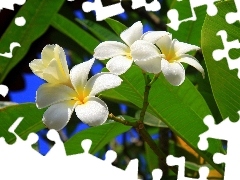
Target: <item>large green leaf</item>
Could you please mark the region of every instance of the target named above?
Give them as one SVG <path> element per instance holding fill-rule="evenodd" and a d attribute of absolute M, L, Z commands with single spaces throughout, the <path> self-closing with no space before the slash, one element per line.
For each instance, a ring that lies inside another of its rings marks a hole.
<path fill-rule="evenodd" d="M 118 21 L 110 18 L 108 18 L 105 20 L 108 24 L 115 32 L 119 37 L 120 35 L 123 31 L 127 29 L 127 27 Z"/>
<path fill-rule="evenodd" d="M 227 41 L 232 41 L 240 38 L 239 24 L 238 22 L 234 24 L 228 24 L 225 19 L 225 15 L 229 12 L 236 12 L 235 2 L 231 1 L 223 2 L 217 4 L 218 12 L 217 16 L 211 17 L 207 16 L 204 23 L 202 31 L 202 47 L 203 53 L 209 76 L 209 78 L 214 97 L 223 119 L 230 117 L 231 120 L 235 120 L 239 119 L 239 115 L 237 113 L 240 107 L 240 81 L 237 76 L 237 70 L 229 70 L 226 57 L 219 61 L 214 60 L 212 54 L 214 50 L 219 49 L 223 49 L 223 43 L 221 37 L 216 34 L 221 30 L 225 30 L 228 35 Z M 229 51 L 231 59 L 237 59 L 240 55 L 239 50 L 233 49 Z"/>
<path fill-rule="evenodd" d="M 120 37 L 119 37 L 114 33 L 108 29 L 100 25 L 98 25 L 100 24 L 89 20 L 81 20 L 77 19 L 76 21 L 83 25 L 83 26 L 87 28 L 98 38 L 102 41 L 110 40 L 113 41 L 121 41 Z"/>
<path fill-rule="evenodd" d="M 93 54 L 93 52 L 95 48 L 99 43 L 99 41 L 91 35 L 84 30 L 79 26 L 74 23 L 63 16 L 59 14 L 56 14 L 53 18 L 51 24 L 52 26 L 61 32 L 66 35 L 80 45 L 80 46 L 91 54 Z"/>
<path fill-rule="evenodd" d="M 193 44 L 199 46 L 200 46 L 201 40 L 201 30 L 206 14 L 206 6 L 199 6 L 201 7 L 194 8 L 194 10 L 196 14 L 196 20 L 192 20 L 185 22 L 181 23 L 178 30 L 176 31 L 169 27 L 168 26 L 168 30 L 171 34 L 172 32 L 173 37 L 183 42 Z M 178 1 L 174 0 L 171 5 L 171 9 L 176 9 L 178 12 L 179 16 L 179 20 L 182 20 L 187 19 L 193 16 L 191 9 L 190 2 L 185 0 L 186 1 Z"/>
<path fill-rule="evenodd" d="M 34 103 L 27 103 L 25 104 L 8 106 L 0 109 L 0 137 L 4 137 L 7 143 L 13 143 L 15 140 L 15 136 L 12 134 L 8 132 L 9 127 L 20 117 L 23 117 L 23 119 L 19 126 L 17 128 L 15 132 L 22 138 L 25 139 L 29 133 L 33 132 L 37 132 L 45 127 L 42 121 L 42 117 L 45 110 L 46 109 L 38 109 Z"/>
<path fill-rule="evenodd" d="M 80 153 L 84 152 L 81 148 L 81 142 L 85 139 L 90 139 L 92 140 L 92 144 L 89 152 L 92 154 L 96 153 L 98 151 L 118 135 L 123 133 L 129 130 L 131 127 L 123 125 L 119 123 L 111 122 L 112 123 L 107 123 L 100 126 L 92 127 L 82 131 L 75 135 L 67 141 L 64 143 L 66 151 L 68 155 Z"/>
<path fill-rule="evenodd" d="M 173 131 L 183 139 L 194 149 L 210 163 L 219 170 L 221 169 L 212 162 L 212 155 L 220 150 L 222 144 L 217 140 L 213 140 L 209 141 L 209 146 L 208 150 L 204 152 L 199 150 L 197 146 L 199 139 L 199 135 L 204 132 L 208 129 L 203 122 L 203 118 L 207 115 L 211 113 L 206 103 L 203 98 L 190 81 L 187 78 L 182 85 L 178 87 L 173 86 L 168 83 L 162 75 L 161 75 L 158 80 L 154 83 L 149 96 L 149 106 L 148 111 L 160 119 Z M 123 82 L 119 87 L 103 93 L 103 96 L 107 97 L 110 96 L 113 91 L 117 92 L 141 109 L 142 106 L 144 90 L 145 83 L 143 78 L 141 74 L 141 70 L 135 66 L 132 66 L 125 74 L 121 75 Z"/>
<path fill-rule="evenodd" d="M 23 27 L 17 26 L 14 21 L 16 19 L 14 18 L 5 32 L 2 36 L 0 42 L 0 47 L 1 53 L 9 52 L 9 47 L 12 42 L 17 42 L 22 46 L 14 48 L 13 54 L 13 58 L 10 59 L 5 57 L 0 56 L 0 82 L 2 82 L 8 73 L 24 56 L 27 52 L 32 43 L 46 31 L 55 13 L 57 13 L 64 1 L 64 0 L 53 1 L 45 0 L 28 0 L 19 11 L 15 17 L 20 17 L 22 16 L 26 19 L 26 23 Z"/>

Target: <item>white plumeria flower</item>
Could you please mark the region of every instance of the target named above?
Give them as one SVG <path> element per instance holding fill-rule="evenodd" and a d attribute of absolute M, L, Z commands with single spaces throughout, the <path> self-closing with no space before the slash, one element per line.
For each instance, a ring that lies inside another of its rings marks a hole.
<path fill-rule="evenodd" d="M 186 53 L 193 50 L 197 50 L 201 49 L 197 46 L 181 42 L 175 39 L 172 40 L 172 35 L 165 35 L 161 37 L 156 41 L 156 46 L 149 42 L 141 40 L 136 41 L 132 46 L 132 56 L 136 64 L 142 67 L 146 71 L 152 73 L 158 74 L 162 71 L 165 77 L 172 85 L 177 86 L 181 85 L 185 78 L 185 72 L 184 68 L 181 63 L 186 63 L 194 67 L 201 72 L 204 78 L 204 70 L 200 64 L 197 59 L 192 56 L 184 53 Z"/>
<path fill-rule="evenodd" d="M 91 126 L 95 126 L 103 124 L 107 120 L 108 114 L 108 107 L 102 100 L 94 96 L 97 94 L 105 90 L 119 86 L 122 82 L 121 78 L 116 75 L 109 73 L 99 73 L 93 76 L 87 81 L 88 75 L 91 68 L 94 62 L 94 58 L 90 60 L 77 65 L 72 68 L 70 72 L 70 79 L 73 86 L 69 86 L 62 84 L 44 83 L 46 84 L 41 85 L 37 91 L 36 99 L 36 103 L 38 108 L 42 108 L 50 106 L 45 112 L 43 116 L 43 121 L 46 126 L 51 129 L 59 130 L 66 126 L 74 110 L 74 108 L 78 118 L 83 122 Z"/>
<path fill-rule="evenodd" d="M 142 22 L 138 21 L 131 26 L 120 34 L 121 39 L 125 42 L 125 44 L 120 42 L 114 41 L 106 41 L 101 43 L 96 47 L 94 51 L 94 55 L 93 55 L 96 59 L 103 60 L 111 58 L 106 65 L 107 69 L 111 72 L 115 74 L 120 75 L 126 72 L 131 66 L 133 62 L 132 56 L 131 53 L 131 47 L 134 42 L 138 40 L 143 39 L 148 41 L 154 43 L 159 35 L 163 34 L 165 35 L 170 33 L 163 31 L 158 31 L 152 32 L 150 31 L 144 34 L 143 33 L 143 27 Z"/>
<path fill-rule="evenodd" d="M 34 74 L 45 80 L 50 83 L 52 83 L 69 84 L 70 82 L 69 71 L 64 50 L 58 45 L 46 45 L 43 49 L 41 55 L 41 59 L 34 59 L 29 65 Z"/>

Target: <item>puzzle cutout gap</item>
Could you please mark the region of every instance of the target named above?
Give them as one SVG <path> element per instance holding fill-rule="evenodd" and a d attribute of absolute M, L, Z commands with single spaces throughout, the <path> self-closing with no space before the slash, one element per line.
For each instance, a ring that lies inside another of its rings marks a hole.
<path fill-rule="evenodd" d="M 168 156 L 166 161 L 169 166 L 176 166 L 177 164 L 178 168 L 178 172 L 177 179 L 180 180 L 194 180 L 194 178 L 185 177 L 185 157 L 175 157 L 171 155 Z M 201 176 L 197 179 L 200 180 L 207 180 L 207 178 L 209 174 L 209 168 L 204 166 L 199 169 L 199 176 Z"/>
<path fill-rule="evenodd" d="M 240 130 L 240 119 L 236 122 L 231 122 L 229 118 L 227 118 L 220 123 L 216 125 L 214 121 L 214 118 L 210 115 L 209 115 L 204 118 L 204 122 L 208 127 L 209 129 L 205 132 L 200 135 L 199 134 L 200 140 L 198 144 L 198 147 L 200 150 L 204 150 L 208 149 L 208 143 L 207 139 L 210 138 L 224 140 L 228 141 L 227 142 L 227 154 L 225 155 L 220 153 L 216 153 L 213 157 L 213 160 L 216 164 L 225 163 L 225 165 L 224 180 L 230 180 L 234 179 L 238 179 L 240 178 L 239 169 L 238 163 L 240 162 L 240 157 L 239 153 L 240 149 L 240 144 L 239 139 L 240 133 L 239 128 Z M 240 115 L 240 111 L 238 111 L 239 117 Z M 225 132 L 227 133 L 222 133 Z"/>
<path fill-rule="evenodd" d="M 9 88 L 5 85 L 0 85 L 0 95 L 4 97 L 8 94 Z"/>
<path fill-rule="evenodd" d="M 33 178 L 41 180 L 45 177 L 49 179 L 63 179 L 87 177 L 89 179 L 127 179 L 132 180 L 137 179 L 138 167 L 138 159 L 131 160 L 124 171 L 112 165 L 117 156 L 115 152 L 110 150 L 106 154 L 106 158 L 104 161 L 90 154 L 91 140 L 84 140 L 81 145 L 84 150 L 82 154 L 71 155 L 67 156 L 64 145 L 56 131 L 50 130 L 47 135 L 48 139 L 54 141 L 55 144 L 45 157 L 32 149 L 31 145 L 38 141 L 38 136 L 32 132 L 28 137 L 26 141 L 22 140 L 15 132 L 16 128 L 23 119 L 20 116 L 8 130 L 16 136 L 16 142 L 12 145 L 7 144 L 2 136 L 0 139 L 0 161 L 5 163 L 0 163 L 1 172 L 0 176 L 11 180 L 16 179 L 23 179 L 27 180 L 32 178 L 31 174 L 39 174 Z M 204 150 L 208 149 L 208 138 L 227 140 L 228 143 L 227 154 L 216 153 L 213 157 L 213 160 L 216 164 L 225 163 L 225 169 L 224 180 L 236 179 L 240 178 L 237 167 L 240 160 L 239 149 L 240 151 L 240 144 L 238 139 L 239 135 L 240 121 L 233 123 L 228 118 L 216 125 L 212 116 L 205 116 L 204 123 L 208 126 L 208 130 L 200 135 L 200 140 L 198 144 L 199 149 Z M 168 17 L 171 22 L 167 25 L 177 31 L 180 24 L 189 21 L 195 21 L 197 18 L 194 8 L 207 5 L 207 14 L 214 17 L 218 11 L 214 3 L 220 0 L 189 0 L 191 7 L 192 17 L 180 21 L 178 11 L 173 9 L 168 12 Z M 215 34 L 220 36 L 222 40 L 224 48 L 213 51 L 213 58 L 218 61 L 226 57 L 230 71 L 233 69 L 238 69 L 238 76 L 240 79 L 240 58 L 234 60 L 229 57 L 229 50 L 233 48 L 240 48 L 240 43 L 238 39 L 230 42 L 227 41 L 227 33 L 224 29 Z M 84 2 L 82 7 L 85 12 L 95 11 L 97 22 L 122 13 L 125 12 L 121 5 L 121 1 L 113 5 L 103 7 L 101 0 L 96 0 L 93 2 Z M 176 157 L 169 155 L 166 160 L 169 166 L 178 166 L 178 180 L 194 180 L 185 176 L 185 157 Z M 136 9 L 141 7 L 145 7 L 146 11 L 159 11 L 161 7 L 160 3 L 156 0 L 147 4 L 145 0 L 132 0 L 132 9 Z M 232 24 L 240 20 L 240 0 L 234 0 L 236 6 L 237 12 L 230 12 L 226 14 L 226 22 Z M 14 4 L 23 5 L 27 0 L 9 0 L 0 2 L 0 12 L 3 8 L 11 10 L 14 10 Z M 13 57 L 12 52 L 15 47 L 22 47 L 16 42 L 11 42 L 9 48 L 11 52 L 0 53 L 0 55 L 9 58 Z M 209 172 L 208 167 L 203 167 L 199 169 L 199 176 L 198 180 L 206 180 Z M 159 169 L 155 169 L 152 173 L 154 180 L 158 180 L 162 178 L 163 172 Z M 24 26 L 27 20 L 23 17 L 17 17 L 14 22 L 18 26 Z M 0 95 L 5 97 L 9 90 L 6 85 L 0 85 Z M 227 129 L 231 130 L 226 133 L 222 133 Z M 39 171 L 43 171 L 40 175 Z"/>
<path fill-rule="evenodd" d="M 23 117 L 19 117 L 9 129 L 9 132 L 14 134 L 16 138 L 16 142 L 12 145 L 6 143 L 3 137 L 0 138 L 0 161 L 5 163 L 0 163 L 1 175 L 3 177 L 7 177 L 11 180 L 18 178 L 27 180 L 32 178 L 31 174 L 38 173 L 44 163 L 44 173 L 49 179 L 53 178 L 62 179 L 69 177 L 69 173 L 73 177 L 84 177 L 92 180 L 97 179 L 100 177 L 104 179 L 127 179 L 131 180 L 138 179 L 138 160 L 136 159 L 130 161 L 125 171 L 114 166 L 112 164 L 117 157 L 116 152 L 109 150 L 106 154 L 106 160 L 101 160 L 96 157 L 89 154 L 90 147 L 92 142 L 88 139 L 84 140 L 81 145 L 84 151 L 84 153 L 67 156 L 63 143 L 60 138 L 56 130 L 50 130 L 47 134 L 48 139 L 56 143 L 44 157 L 36 151 L 31 148 L 32 144 L 36 143 L 38 139 L 37 135 L 33 133 L 30 133 L 26 141 L 22 140 L 15 132 L 16 127 L 18 126 L 23 119 Z M 207 131 L 199 135 L 200 139 L 198 146 L 200 150 L 206 150 L 208 147 L 208 143 L 207 139 L 210 138 L 225 140 L 228 142 L 227 154 L 225 155 L 217 153 L 213 156 L 213 160 L 216 164 L 225 163 L 225 169 L 224 180 L 230 180 L 233 176 L 237 179 L 240 178 L 238 171 L 238 163 L 240 160 L 239 150 L 240 152 L 240 144 L 238 141 L 239 136 L 240 120 L 237 122 L 232 122 L 227 118 L 217 125 L 216 125 L 212 116 L 209 115 L 204 118 L 204 122 L 209 128 Z M 207 180 L 209 172 L 209 168 L 204 166 L 199 169 L 199 178 L 190 178 L 185 176 L 185 157 L 176 157 L 168 155 L 166 161 L 169 166 L 178 166 L 177 180 Z M 152 172 L 153 180 L 158 180 L 162 178 L 162 173 L 161 169 L 157 169 Z M 232 129 L 227 133 L 222 133 L 226 129 Z M 13 168 L 15 173 L 11 173 Z M 44 178 L 40 176 L 36 179 Z M 33 172 L 30 174 L 27 172 Z M 238 113 L 240 116 L 240 111 Z"/>
<path fill-rule="evenodd" d="M 0 12 L 4 7 L 5 9 L 14 10 L 14 4 L 21 5 L 22 5 L 27 1 L 25 0 L 8 0 L 6 1 L 1 1 L 0 4 Z M 10 52 L 0 53 L 0 56 L 8 58 L 12 58 L 13 56 L 12 52 L 15 47 L 21 47 L 21 45 L 17 42 L 14 42 L 10 43 L 10 48 L 9 46 Z M 15 24 L 18 26 L 24 26 L 26 23 L 26 19 L 23 17 L 17 17 L 15 20 Z"/>
<path fill-rule="evenodd" d="M 23 17 L 17 17 L 15 20 L 15 24 L 18 26 L 24 26 L 26 22 L 26 19 Z"/>
<path fill-rule="evenodd" d="M 48 139 L 56 143 L 44 157 L 36 151 L 31 148 L 32 144 L 36 143 L 38 139 L 37 135 L 33 133 L 30 133 L 26 141 L 22 140 L 14 131 L 23 119 L 22 117 L 19 117 L 8 130 L 16 136 L 16 141 L 14 144 L 10 145 L 6 143 L 3 137 L 0 138 L 0 162 L 1 160 L 0 166 L 1 172 L 0 176 L 5 179 L 12 180 L 17 179 L 32 180 L 32 174 L 39 174 L 33 178 L 38 180 L 48 177 L 48 179 L 70 179 L 79 179 L 86 178 L 91 180 L 102 179 L 113 180 L 111 179 L 123 180 L 121 179 L 132 180 L 137 179 L 138 171 L 138 159 L 131 160 L 125 171 L 114 166 L 112 164 L 117 157 L 116 152 L 110 150 L 106 154 L 106 159 L 102 160 L 88 153 L 92 142 L 88 139 L 84 140 L 81 145 L 84 151 L 84 153 L 66 156 L 64 145 L 60 138 L 56 130 L 50 130 L 47 134 Z"/>
<path fill-rule="evenodd" d="M 107 18 L 112 17 L 119 14 L 124 13 L 124 10 L 121 4 L 121 1 L 119 0 L 119 3 L 113 4 L 114 5 L 109 5 L 104 7 L 101 0 L 96 0 L 93 2 L 85 2 L 82 4 L 82 8 L 84 12 L 96 11 L 96 19 L 97 21 L 101 21 Z M 162 8 L 161 7 L 160 3 L 156 0 L 150 3 L 147 3 L 146 0 L 132 0 L 132 9 L 137 9 L 141 7 L 145 7 L 146 11 L 158 11 Z"/>
<path fill-rule="evenodd" d="M 0 3 L 0 12 L 4 7 L 5 9 L 14 10 L 14 4 L 21 5 L 22 5 L 27 1 L 25 0 L 8 0 L 6 1 L 2 0 Z"/>
<path fill-rule="evenodd" d="M 236 21 L 240 21 L 240 1 L 238 0 L 234 0 L 237 11 L 238 12 L 231 12 L 227 13 L 225 19 L 226 17 L 226 22 L 230 24 L 232 24 L 236 22 Z"/>
<path fill-rule="evenodd" d="M 179 20 L 179 14 L 177 10 L 176 9 L 172 9 L 168 11 L 167 15 L 169 19 L 171 22 L 167 24 L 169 27 L 176 31 L 178 30 L 181 23 L 189 21 L 196 21 L 197 19 L 196 14 L 194 8 L 199 7 L 205 5 L 207 5 L 207 14 L 210 16 L 214 16 L 216 15 L 218 11 L 217 8 L 214 3 L 220 0 L 189 0 L 190 2 L 191 9 L 192 15 L 193 16 L 183 20 Z M 182 0 L 177 0 L 180 1 Z"/>
<path fill-rule="evenodd" d="M 240 43 L 238 39 L 234 40 L 230 42 L 227 41 L 227 36 L 228 36 L 226 31 L 225 30 L 221 30 L 217 32 L 217 36 L 220 36 L 222 40 L 224 48 L 225 49 L 217 49 L 213 51 L 212 55 L 214 60 L 218 61 L 223 60 L 221 59 L 226 58 L 228 65 L 230 70 L 237 69 L 238 69 L 238 77 L 240 80 L 240 57 L 236 59 L 231 59 L 229 55 L 229 53 L 230 49 L 237 48 L 235 49 L 240 49 Z"/>

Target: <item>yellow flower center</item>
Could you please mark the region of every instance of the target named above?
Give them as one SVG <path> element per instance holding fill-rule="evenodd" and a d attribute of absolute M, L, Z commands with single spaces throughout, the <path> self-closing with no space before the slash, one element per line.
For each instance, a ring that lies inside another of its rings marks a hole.
<path fill-rule="evenodd" d="M 84 92 L 83 90 L 77 93 L 79 95 L 73 99 L 75 100 L 79 103 L 78 104 L 82 105 L 80 104 L 85 104 L 88 100 L 88 96 L 90 92 L 91 91 L 86 91 L 86 88 Z"/>
<path fill-rule="evenodd" d="M 166 56 L 165 53 L 163 57 L 170 63 L 174 63 L 172 62 L 176 61 L 176 55 L 174 50 L 170 50 Z"/>
<path fill-rule="evenodd" d="M 127 59 L 132 60 L 132 57 L 130 52 L 128 53 L 125 54 L 125 55 Z"/>

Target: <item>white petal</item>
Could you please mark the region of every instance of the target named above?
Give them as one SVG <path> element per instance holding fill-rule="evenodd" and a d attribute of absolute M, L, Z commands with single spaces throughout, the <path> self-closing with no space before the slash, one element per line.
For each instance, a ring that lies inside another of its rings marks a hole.
<path fill-rule="evenodd" d="M 142 69 L 147 72 L 157 74 L 160 72 L 161 72 L 161 59 L 163 58 L 159 57 L 155 57 L 157 58 L 149 59 L 146 61 L 135 61 L 136 66 L 137 65 Z"/>
<path fill-rule="evenodd" d="M 181 62 L 186 63 L 192 66 L 202 73 L 203 79 L 205 76 L 204 70 L 201 65 L 197 60 L 197 59 L 190 55 L 185 54 L 185 55 L 180 56 L 178 62 Z"/>
<path fill-rule="evenodd" d="M 197 50 L 201 49 L 197 46 L 186 43 L 180 42 L 178 40 L 174 39 L 172 43 L 173 43 L 173 48 L 177 56 L 179 56 L 193 50 Z"/>
<path fill-rule="evenodd" d="M 64 85 L 58 84 L 45 83 L 39 87 L 36 93 L 36 104 L 38 108 L 43 108 L 59 102 L 67 100 L 70 100 L 77 96 L 77 94 L 74 90 L 69 87 Z"/>
<path fill-rule="evenodd" d="M 43 49 L 41 55 L 42 60 L 44 65 L 47 66 L 50 62 L 51 60 L 55 58 L 54 51 L 54 50 L 56 46 L 57 45 L 46 45 Z"/>
<path fill-rule="evenodd" d="M 156 44 L 160 49 L 163 55 L 164 54 L 166 56 L 168 55 L 170 50 L 171 50 L 172 43 L 172 39 L 170 35 L 167 35 L 163 36 L 157 40 L 159 41 L 156 42 Z"/>
<path fill-rule="evenodd" d="M 74 66 L 71 70 L 70 73 L 70 78 L 73 85 L 75 89 L 78 93 L 82 94 L 83 90 L 84 90 L 84 86 L 86 85 L 89 72 L 95 60 L 94 58 L 93 58 L 89 60 Z"/>
<path fill-rule="evenodd" d="M 43 78 L 43 71 L 45 67 L 41 59 L 35 59 L 29 63 L 29 66 L 33 73 L 38 76 L 38 77 Z"/>
<path fill-rule="evenodd" d="M 124 56 L 116 56 L 109 60 L 107 64 L 106 63 L 106 68 L 112 73 L 117 74 L 115 75 L 120 75 L 124 73 L 131 67 L 133 60 L 128 58 Z"/>
<path fill-rule="evenodd" d="M 87 96 L 94 96 L 99 93 L 105 90 L 106 90 L 117 87 L 118 86 L 121 84 L 122 80 L 120 77 L 114 74 L 110 73 L 98 73 L 90 78 L 87 83 L 84 90 L 84 95 Z"/>
<path fill-rule="evenodd" d="M 62 73 L 67 75 L 69 74 L 69 70 L 68 67 L 65 53 L 63 49 L 63 48 L 58 45 L 56 45 L 55 49 L 54 47 L 55 58 L 59 64 L 59 67 L 61 67 L 61 70 L 64 72 Z"/>
<path fill-rule="evenodd" d="M 139 21 L 135 23 L 130 27 L 124 31 L 120 34 L 121 39 L 129 46 L 131 46 L 135 41 L 140 39 L 143 33 L 143 26 L 141 22 Z"/>
<path fill-rule="evenodd" d="M 169 32 L 163 31 L 149 31 L 145 33 L 144 33 L 141 38 L 143 40 L 150 42 L 154 44 L 156 43 L 158 39 L 166 35 L 172 36 L 171 35 Z"/>
<path fill-rule="evenodd" d="M 42 73 L 42 78 L 51 83 L 65 83 L 67 84 L 69 80 L 69 72 L 66 59 L 66 56 L 63 50 L 60 46 L 56 45 L 46 45 L 43 49 L 41 54 L 42 58 L 42 67 L 38 66 L 40 67 L 42 72 L 38 72 L 39 74 Z M 34 65 L 33 69 L 35 68 L 36 70 L 36 63 L 35 61 L 35 67 Z M 40 63 L 37 64 L 40 65 Z"/>
<path fill-rule="evenodd" d="M 155 57 L 160 57 L 160 53 L 161 54 L 157 47 L 151 43 L 143 40 L 138 40 L 130 47 L 131 51 L 131 55 L 134 61 L 146 61 L 150 59 L 157 58 Z"/>
<path fill-rule="evenodd" d="M 81 121 L 91 126 L 95 126 L 103 124 L 107 119 L 108 117 L 108 108 L 106 104 L 103 101 L 96 97 L 87 97 L 88 99 L 86 103 L 76 106 L 75 110 L 78 117 Z"/>
<path fill-rule="evenodd" d="M 62 68 L 62 67 L 59 66 L 59 64 L 56 59 L 52 59 L 48 65 L 43 71 L 43 79 L 50 83 L 67 83 L 69 80 L 69 74 L 64 72 Z"/>
<path fill-rule="evenodd" d="M 177 62 L 171 63 L 170 64 L 167 60 L 163 59 L 162 60 L 162 71 L 165 77 L 169 82 L 171 84 L 175 86 L 178 86 L 182 84 L 185 78 L 185 71 L 182 65 L 180 65 L 182 64 Z"/>
<path fill-rule="evenodd" d="M 47 110 L 46 110 L 43 116 L 43 123 L 50 129 L 54 129 L 58 131 L 65 127 L 69 120 L 76 105 L 76 101 L 65 101 L 60 103 L 50 106 Z"/>
<path fill-rule="evenodd" d="M 102 60 L 114 57 L 114 56 L 125 55 L 130 52 L 130 50 L 128 46 L 120 42 L 114 41 L 107 41 L 99 44 L 94 50 L 94 54 L 93 56 L 97 59 Z"/>

